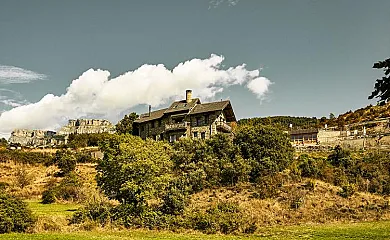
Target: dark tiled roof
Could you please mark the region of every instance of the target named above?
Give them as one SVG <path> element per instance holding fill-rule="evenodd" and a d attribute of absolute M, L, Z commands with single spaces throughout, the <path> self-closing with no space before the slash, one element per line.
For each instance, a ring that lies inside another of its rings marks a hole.
<path fill-rule="evenodd" d="M 140 118 L 135 120 L 134 122 L 136 123 L 140 123 L 149 121 L 161 118 L 164 114 L 164 112 L 168 109 L 166 108 L 155 111 L 152 111 L 149 117 L 149 113 L 145 113 L 140 115 Z"/>
<path fill-rule="evenodd" d="M 297 130 L 293 130 L 288 133 L 291 135 L 306 134 L 316 134 L 318 133 L 318 129 L 301 129 Z"/>
<path fill-rule="evenodd" d="M 165 112 L 165 113 L 169 113 L 185 111 L 187 110 L 188 111 L 195 106 L 195 105 L 200 103 L 200 102 L 199 98 L 194 98 L 188 103 L 187 104 L 186 100 L 177 101 L 173 102 L 170 106 Z"/>
<path fill-rule="evenodd" d="M 230 101 L 228 100 L 225 101 L 215 102 L 200 104 L 196 105 L 192 111 L 191 110 L 190 114 L 197 114 L 207 112 L 222 110 L 227 106 L 229 105 Z"/>
<path fill-rule="evenodd" d="M 174 114 L 179 116 L 189 114 L 193 115 L 198 114 L 209 112 L 220 111 L 224 110 L 227 115 L 227 119 L 230 123 L 230 121 L 236 121 L 232 107 L 229 100 L 215 102 L 200 104 L 200 99 L 196 98 L 189 103 L 184 100 L 180 101 L 176 101 L 168 108 L 163 109 L 151 112 L 149 117 L 148 113 L 141 114 L 140 118 L 134 121 L 136 123 L 141 123 L 157 119 L 162 118 L 164 114 Z"/>

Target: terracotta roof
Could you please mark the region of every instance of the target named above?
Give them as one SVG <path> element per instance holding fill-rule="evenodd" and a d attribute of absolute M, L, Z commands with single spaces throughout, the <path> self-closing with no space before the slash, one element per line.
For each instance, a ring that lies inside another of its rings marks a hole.
<path fill-rule="evenodd" d="M 230 104 L 230 101 L 228 100 L 224 101 L 215 102 L 200 104 L 196 105 L 190 113 L 191 115 L 193 114 L 197 114 L 207 112 L 222 110 L 228 105 Z"/>
<path fill-rule="evenodd" d="M 134 122 L 136 123 L 140 123 L 149 121 L 161 118 L 164 114 L 164 112 L 168 109 L 166 108 L 155 111 L 152 111 L 149 117 L 149 113 L 145 113 L 140 115 L 140 118 L 135 120 Z"/>

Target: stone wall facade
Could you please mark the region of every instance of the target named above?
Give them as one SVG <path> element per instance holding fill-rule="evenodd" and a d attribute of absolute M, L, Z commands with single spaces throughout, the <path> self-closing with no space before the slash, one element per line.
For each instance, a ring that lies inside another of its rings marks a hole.
<path fill-rule="evenodd" d="M 193 115 L 183 115 L 182 117 L 170 116 L 165 116 L 159 119 L 139 124 L 138 128 L 139 130 L 139 136 L 144 139 L 149 138 L 156 140 L 162 140 L 175 141 L 181 138 L 189 137 L 195 139 L 209 139 L 211 136 L 221 132 L 231 132 L 231 126 L 226 121 L 226 119 L 222 111 L 214 111 L 216 112 L 211 112 Z"/>

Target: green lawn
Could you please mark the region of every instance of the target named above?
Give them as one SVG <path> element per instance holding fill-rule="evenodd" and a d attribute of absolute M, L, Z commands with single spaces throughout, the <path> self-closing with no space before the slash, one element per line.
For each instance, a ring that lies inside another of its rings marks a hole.
<path fill-rule="evenodd" d="M 8 234 L 0 235 L 0 240 L 4 239 L 27 240 L 25 239 L 40 240 L 81 240 L 104 239 L 110 240 L 114 239 L 127 240 L 158 239 L 165 239 L 169 240 L 180 239 L 214 239 L 218 240 L 249 239 L 247 240 L 256 239 L 316 239 L 320 240 L 337 239 L 390 239 L 390 221 L 377 222 L 350 224 L 333 224 L 309 226 L 278 227 L 272 228 L 261 228 L 257 234 L 247 236 L 243 235 L 233 236 L 214 235 L 194 234 L 178 234 L 174 233 L 140 230 L 112 232 L 113 231 L 101 232 L 96 231 L 88 232 L 59 233 L 25 234 Z"/>
<path fill-rule="evenodd" d="M 35 216 L 65 216 L 63 217 L 71 216 L 80 206 L 80 205 L 72 203 L 61 203 L 45 204 L 41 204 L 40 201 L 36 200 L 27 200 L 28 206 L 32 211 Z"/>

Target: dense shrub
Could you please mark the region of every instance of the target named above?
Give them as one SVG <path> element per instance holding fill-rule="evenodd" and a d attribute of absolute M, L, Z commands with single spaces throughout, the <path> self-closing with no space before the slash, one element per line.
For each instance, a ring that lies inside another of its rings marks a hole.
<path fill-rule="evenodd" d="M 206 233 L 215 233 L 219 232 L 224 234 L 235 233 L 244 233 L 253 232 L 256 230 L 256 226 L 249 217 L 245 215 L 239 207 L 237 203 L 231 202 L 221 202 L 213 206 L 209 207 L 205 212 L 201 211 L 196 211 L 187 217 L 188 222 L 187 223 L 189 227 Z"/>
<path fill-rule="evenodd" d="M 109 198 L 114 199 L 126 204 L 146 204 L 148 200 L 159 200 L 164 194 L 172 179 L 172 168 L 173 164 L 170 158 L 171 147 L 166 142 L 149 140 L 143 141 L 141 138 L 129 135 L 122 135 L 104 143 L 102 147 L 105 154 L 104 158 L 98 163 L 97 170 L 97 182 L 103 191 Z"/>
<path fill-rule="evenodd" d="M 338 192 L 338 194 L 342 197 L 347 198 L 351 196 L 355 193 L 356 189 L 354 185 L 350 184 L 345 184 L 347 185 L 343 185 L 341 191 Z"/>
<path fill-rule="evenodd" d="M 342 149 L 338 144 L 334 149 L 332 153 L 328 156 L 328 160 L 333 166 L 340 167 L 344 167 L 344 168 L 348 167 L 349 162 L 351 153 L 348 151 L 344 149 Z"/>
<path fill-rule="evenodd" d="M 93 221 L 99 224 L 104 225 L 111 222 L 113 217 L 112 215 L 114 206 L 108 202 L 93 202 L 89 204 L 88 204 L 82 208 L 77 211 L 72 217 L 70 220 L 71 225 L 72 224 L 79 224 L 88 221 Z"/>
<path fill-rule="evenodd" d="M 25 232 L 28 228 L 32 226 L 35 221 L 32 215 L 30 210 L 27 208 L 27 204 L 21 200 L 17 198 L 4 194 L 0 194 L 0 233 L 17 232 Z"/>
<path fill-rule="evenodd" d="M 111 134 L 107 133 L 93 133 L 89 134 L 70 134 L 68 140 L 67 147 L 75 149 L 82 148 L 86 147 L 99 146 L 100 143 L 111 137 Z"/>
<path fill-rule="evenodd" d="M 28 164 L 37 164 L 42 163 L 46 165 L 50 165 L 52 162 L 52 155 L 48 153 L 44 153 L 27 151 L 16 150 L 0 149 L 0 162 L 4 162 L 13 161 L 17 163 Z"/>
<path fill-rule="evenodd" d="M 42 192 L 42 199 L 41 203 L 46 204 L 50 204 L 55 202 L 56 200 L 55 196 L 55 192 L 54 189 L 48 189 Z"/>
<path fill-rule="evenodd" d="M 58 150 L 55 155 L 55 163 L 61 171 L 61 174 L 64 175 L 68 174 L 73 171 L 75 170 L 77 161 L 75 154 L 67 150 Z"/>
<path fill-rule="evenodd" d="M 85 194 L 82 189 L 83 183 L 79 176 L 76 173 L 72 172 L 66 175 L 58 184 L 54 180 L 50 182 L 45 186 L 46 190 L 42 194 L 42 203 L 47 204 L 53 203 L 58 199 L 66 200 L 71 201 L 80 201 L 85 198 Z"/>
<path fill-rule="evenodd" d="M 97 161 L 91 156 L 91 153 L 87 152 L 80 152 L 82 153 L 78 153 L 75 155 L 77 163 L 93 163 Z"/>
<path fill-rule="evenodd" d="M 304 177 L 318 178 L 322 175 L 323 169 L 323 163 L 322 159 L 315 159 L 311 157 L 306 154 L 302 154 L 304 155 L 300 155 L 298 159 L 299 165 L 300 166 L 298 166 L 301 172 L 301 176 Z"/>
<path fill-rule="evenodd" d="M 235 134 L 234 143 L 240 150 L 241 154 L 244 159 L 250 159 L 252 164 L 252 168 L 250 176 L 252 182 L 255 182 L 258 177 L 279 172 L 285 169 L 290 164 L 293 159 L 294 150 L 290 142 L 288 135 L 276 128 L 269 126 L 245 126 L 245 125 L 238 128 Z"/>

